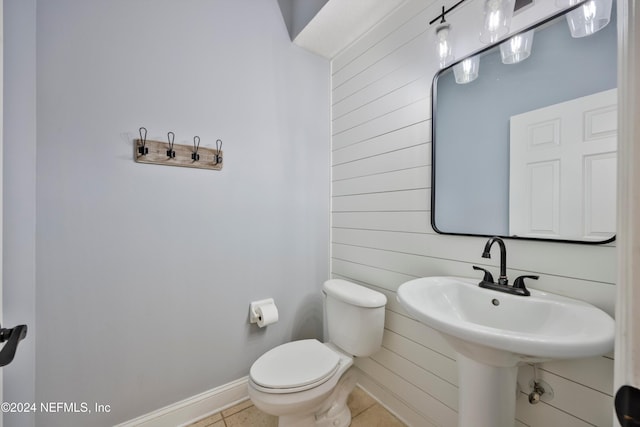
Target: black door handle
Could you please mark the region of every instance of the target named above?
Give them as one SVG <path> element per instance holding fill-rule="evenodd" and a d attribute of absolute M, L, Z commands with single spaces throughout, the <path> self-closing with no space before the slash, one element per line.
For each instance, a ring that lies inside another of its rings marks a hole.
<path fill-rule="evenodd" d="M 5 366 L 12 362 L 17 349 L 18 343 L 27 336 L 27 325 L 19 325 L 10 329 L 4 328 L 0 328 L 0 342 L 7 342 L 0 351 L 0 367 Z"/>

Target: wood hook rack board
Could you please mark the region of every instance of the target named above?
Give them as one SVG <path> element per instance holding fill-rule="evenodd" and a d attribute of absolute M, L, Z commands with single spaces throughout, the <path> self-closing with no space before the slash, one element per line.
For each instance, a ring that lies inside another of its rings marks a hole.
<path fill-rule="evenodd" d="M 175 157 L 170 157 L 166 154 L 170 147 L 169 143 L 151 140 L 146 140 L 145 146 L 148 150 L 147 154 L 141 155 L 138 149 L 143 146 L 142 140 L 136 138 L 134 146 L 134 160 L 139 163 L 156 164 L 160 165 L 184 167 L 217 170 L 221 170 L 223 166 L 223 151 L 211 148 L 199 147 L 197 153 L 199 156 L 199 160 L 193 160 L 194 146 L 186 145 L 173 144 L 173 149 L 175 153 Z M 216 163 L 216 158 L 220 158 L 220 162 Z"/>

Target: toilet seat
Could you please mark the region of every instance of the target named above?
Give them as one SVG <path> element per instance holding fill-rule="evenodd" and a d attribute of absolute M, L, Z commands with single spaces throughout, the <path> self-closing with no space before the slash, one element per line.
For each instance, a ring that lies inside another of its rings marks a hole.
<path fill-rule="evenodd" d="M 325 382 L 335 374 L 340 365 L 340 355 L 314 338 L 285 343 L 270 350 L 261 356 L 252 366 L 250 370 L 250 376 L 251 380 L 258 390 L 269 393 L 291 393 L 311 389 Z"/>

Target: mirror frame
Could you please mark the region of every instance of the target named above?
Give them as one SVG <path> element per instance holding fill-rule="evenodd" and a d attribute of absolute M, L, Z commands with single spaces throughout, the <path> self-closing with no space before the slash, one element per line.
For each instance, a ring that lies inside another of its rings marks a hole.
<path fill-rule="evenodd" d="M 477 55 L 482 55 L 491 50 L 499 47 L 501 43 L 519 34 L 522 34 L 533 29 L 540 28 L 553 21 L 580 7 L 590 0 L 583 0 L 575 5 L 571 6 L 532 24 L 517 32 L 510 33 L 498 41 L 457 60 L 453 63 L 437 72 L 432 80 L 431 93 L 431 118 L 432 122 L 431 131 L 431 197 L 430 195 L 431 211 L 430 220 L 431 226 L 436 233 L 446 235 L 481 237 L 492 237 L 496 236 L 492 234 L 446 232 L 439 230 L 435 223 L 435 218 L 436 206 L 435 202 L 436 188 L 435 184 L 436 178 L 436 149 L 435 126 L 437 111 L 436 105 L 437 95 L 437 82 L 440 75 L 448 71 L 453 72 L 453 67 L 463 61 Z M 499 235 L 497 237 L 508 239 L 546 242 L 569 243 L 591 245 L 600 245 L 613 242 L 616 238 L 616 233 L 610 238 L 600 241 L 573 240 L 567 239 L 558 239 L 539 237 L 535 237 Z M 612 13 L 616 13 L 615 2 L 612 8 Z"/>

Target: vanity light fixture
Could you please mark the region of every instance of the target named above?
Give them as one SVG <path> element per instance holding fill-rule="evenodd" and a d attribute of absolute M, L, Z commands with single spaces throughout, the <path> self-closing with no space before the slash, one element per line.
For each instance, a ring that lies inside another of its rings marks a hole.
<path fill-rule="evenodd" d="M 612 0 L 589 0 L 581 6 L 570 12 L 566 16 L 567 21 L 572 37 L 577 38 L 588 36 L 593 34 L 605 27 L 610 22 L 612 5 Z M 578 4 L 581 0 L 557 0 L 556 5 L 563 8 Z"/>
<path fill-rule="evenodd" d="M 480 41 L 487 44 L 495 42 L 508 33 L 515 6 L 515 0 L 486 0 L 484 7 L 484 22 L 482 30 L 480 34 Z"/>
<path fill-rule="evenodd" d="M 512 37 L 506 41 L 500 44 L 501 59 L 503 64 L 515 64 L 524 60 L 530 56 L 534 37 L 534 30 L 531 30 L 524 33 L 518 34 Z"/>
<path fill-rule="evenodd" d="M 479 69 L 479 65 L 480 59 L 478 54 L 474 56 L 466 59 L 457 64 L 453 68 L 456 83 L 463 84 L 470 83 L 478 77 Z"/>

